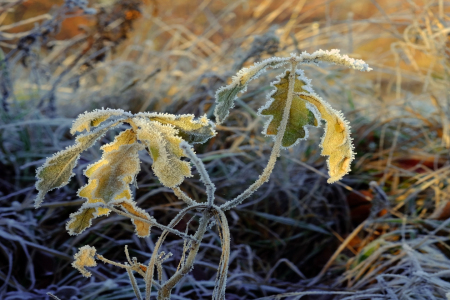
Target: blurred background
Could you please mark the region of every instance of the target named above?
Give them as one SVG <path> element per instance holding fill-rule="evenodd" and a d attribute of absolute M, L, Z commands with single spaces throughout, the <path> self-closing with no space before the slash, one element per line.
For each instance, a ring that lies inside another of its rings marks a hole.
<path fill-rule="evenodd" d="M 87 244 L 97 247 L 97 252 L 112 260 L 125 261 L 124 244 L 141 263 L 148 261 L 160 230 L 153 229 L 150 238 L 136 238 L 131 221 L 117 215 L 96 219 L 92 227 L 78 236 L 69 236 L 64 228 L 68 218 L 83 202 L 75 191 L 87 182 L 82 170 L 101 156 L 100 146 L 111 141 L 116 133 L 105 136 L 95 148 L 83 153 L 70 184 L 48 194 L 42 208 L 34 210 L 35 171 L 50 155 L 74 143 L 69 131 L 73 119 L 80 113 L 102 107 L 119 108 L 132 112 L 149 111 L 213 116 L 215 90 L 228 83 L 237 71 L 265 58 L 319 50 L 340 49 L 342 54 L 365 60 L 374 70 L 367 73 L 326 65 L 301 65 L 318 94 L 344 113 L 351 126 L 357 155 L 350 174 L 338 183 L 327 185 L 326 162 L 318 146 L 324 129 L 311 130 L 309 139 L 282 154 L 269 182 L 237 209 L 228 212 L 232 248 L 226 299 L 368 299 L 445 299 L 450 287 L 449 231 L 450 217 L 449 155 L 450 141 L 449 125 L 450 5 L 449 1 L 325 0 L 232 0 L 108 0 L 96 1 L 0 0 L 0 299 L 49 299 L 48 291 L 63 299 L 134 299 L 127 273 L 115 267 L 102 264 L 93 269 L 91 279 L 83 278 L 70 264 L 78 248 Z M 231 199 L 255 181 L 267 162 L 271 147 L 270 141 L 261 135 L 262 121 L 255 113 L 266 101 L 271 82 L 280 71 L 270 71 L 250 84 L 248 91 L 240 95 L 227 122 L 217 128 L 218 136 L 196 148 L 216 186 L 218 203 Z M 206 236 L 195 268 L 174 290 L 172 299 L 210 299 L 221 251 L 218 233 L 212 229 Z M 141 153 L 141 172 L 134 192 L 135 200 L 161 223 L 166 224 L 185 206 L 153 176 L 149 154 Z M 176 269 L 182 253 L 183 241 L 170 235 L 163 250 L 174 253 L 165 263 L 163 277 L 167 278 Z M 180 187 L 197 201 L 206 201 L 205 191 L 197 173 Z M 198 223 L 187 220 L 176 229 L 193 231 Z"/>

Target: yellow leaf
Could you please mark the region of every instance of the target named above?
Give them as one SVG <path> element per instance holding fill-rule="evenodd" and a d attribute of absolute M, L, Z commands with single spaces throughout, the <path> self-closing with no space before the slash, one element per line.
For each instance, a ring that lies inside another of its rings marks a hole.
<path fill-rule="evenodd" d="M 177 136 L 178 135 L 184 140 L 189 143 L 203 143 L 212 137 L 216 135 L 213 123 L 209 121 L 207 117 L 204 116 L 194 121 L 194 115 L 190 114 L 181 115 L 177 115 L 162 113 L 140 113 L 135 116 L 140 117 L 146 117 L 152 121 L 157 121 L 163 124 L 169 124 L 178 130 Z"/>
<path fill-rule="evenodd" d="M 150 215 L 140 208 L 136 207 L 135 203 L 129 200 L 119 200 L 118 202 L 114 202 L 114 205 L 116 205 L 120 206 L 127 212 L 131 214 L 147 220 L 152 221 L 154 220 Z M 142 221 L 140 220 L 132 219 L 132 223 L 135 225 L 136 233 L 139 237 L 146 237 L 150 235 L 150 224 Z"/>
<path fill-rule="evenodd" d="M 79 196 L 87 198 L 89 203 L 101 202 L 106 203 L 124 196 L 128 199 L 131 197 L 129 186 L 132 182 L 137 174 L 140 170 L 138 152 L 144 147 L 137 142 L 136 135 L 132 129 L 128 129 L 119 134 L 113 142 L 102 147 L 103 153 L 101 160 L 91 165 L 86 169 L 85 174 L 89 179 L 88 184 L 81 188 L 78 192 Z"/>
<path fill-rule="evenodd" d="M 86 205 L 82 206 L 79 211 L 71 215 L 70 221 L 67 224 L 67 229 L 70 234 L 79 234 L 87 228 L 91 226 L 92 219 L 100 216 L 109 214 L 110 210 L 103 207 L 94 207 L 91 205 L 99 202 L 107 204 L 114 200 L 125 199 L 130 200 L 132 196 L 129 186 L 133 181 L 135 177 L 140 170 L 138 152 L 144 147 L 137 142 L 136 135 L 132 129 L 128 129 L 119 134 L 112 143 L 105 145 L 101 148 L 103 152 L 102 158 L 97 162 L 91 165 L 86 169 L 85 174 L 89 179 L 88 183 L 78 191 L 78 196 L 82 197 L 87 199 Z"/>
<path fill-rule="evenodd" d="M 92 247 L 88 245 L 85 246 L 81 247 L 78 252 L 74 255 L 75 260 L 72 264 L 72 265 L 75 269 L 79 270 L 84 277 L 90 277 L 92 274 L 84 268 L 87 267 L 93 267 L 97 266 L 97 264 L 95 260 L 96 251 L 95 247 Z"/>
<path fill-rule="evenodd" d="M 95 110 L 91 112 L 87 112 L 80 114 L 73 124 L 71 130 L 70 129 L 71 134 L 75 134 L 77 132 L 82 132 L 83 130 L 90 131 L 91 127 L 95 127 L 100 125 L 100 124 L 108 119 L 113 116 L 129 115 L 120 109 L 105 109 L 107 110 L 101 109 L 103 110 Z"/>
<path fill-rule="evenodd" d="M 189 163 L 180 159 L 183 155 L 183 151 L 179 146 L 182 139 L 177 136 L 178 130 L 171 125 L 164 125 L 158 122 L 142 118 L 134 118 L 133 121 L 138 127 L 137 134 L 138 139 L 146 145 L 153 160 L 152 169 L 163 185 L 170 187 L 175 187 L 182 183 L 185 177 L 191 177 L 190 165 Z"/>
<path fill-rule="evenodd" d="M 301 94 L 300 97 L 315 106 L 321 115 L 321 118 L 326 121 L 326 126 L 325 133 L 321 141 L 322 155 L 330 156 L 327 161 L 330 177 L 327 182 L 332 183 L 339 180 L 350 171 L 350 164 L 354 157 L 352 140 L 350 136 L 350 128 L 340 112 L 335 110 L 326 102 L 317 95 L 313 94 Z"/>
<path fill-rule="evenodd" d="M 298 140 L 308 138 L 306 126 L 317 126 L 318 124 L 317 116 L 309 109 L 306 101 L 297 95 L 294 94 L 287 125 L 282 141 L 282 147 L 288 148 L 296 144 Z M 289 78 L 290 72 L 286 71 L 284 75 L 280 76 L 278 81 L 272 84 L 277 89 L 270 95 L 270 99 L 268 103 L 258 111 L 259 114 L 265 116 L 270 116 L 270 119 L 266 123 L 263 132 L 267 135 L 276 135 L 282 120 L 287 99 L 289 83 Z M 300 77 L 296 77 L 294 88 L 294 93 L 306 92 L 302 87 L 307 86 L 307 82 L 302 81 Z"/>

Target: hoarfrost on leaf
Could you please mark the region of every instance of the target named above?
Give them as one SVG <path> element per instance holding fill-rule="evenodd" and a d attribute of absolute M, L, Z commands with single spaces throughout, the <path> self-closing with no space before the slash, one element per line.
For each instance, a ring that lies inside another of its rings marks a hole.
<path fill-rule="evenodd" d="M 178 115 L 169 114 L 165 113 L 140 113 L 135 116 L 138 117 L 145 117 L 152 121 L 157 121 L 163 124 L 171 125 L 178 130 L 177 135 L 187 142 L 192 144 L 193 143 L 203 143 L 217 134 L 214 129 L 214 125 L 206 116 L 206 115 L 194 121 L 194 115 L 190 114 Z"/>
<path fill-rule="evenodd" d="M 77 132 L 82 132 L 83 130 L 90 131 L 91 127 L 95 127 L 100 125 L 100 124 L 108 119 L 113 116 L 119 116 L 132 115 L 127 113 L 120 109 L 102 109 L 100 110 L 95 110 L 91 112 L 87 112 L 80 114 L 76 120 L 73 123 L 71 130 L 70 129 L 71 134 L 75 134 Z"/>
<path fill-rule="evenodd" d="M 222 87 L 216 91 L 216 106 L 214 114 L 215 114 L 217 123 L 220 124 L 227 118 L 230 109 L 234 107 L 234 101 L 237 97 L 240 92 L 245 92 L 248 84 L 252 80 L 258 78 L 266 69 L 268 67 L 276 68 L 285 64 L 288 62 L 289 58 L 278 58 L 274 57 L 255 64 L 249 68 L 244 68 L 240 70 L 229 85 Z"/>
<path fill-rule="evenodd" d="M 132 129 L 128 129 L 119 134 L 112 143 L 102 146 L 103 154 L 101 160 L 87 167 L 85 174 L 89 179 L 88 183 L 77 192 L 79 196 L 87 199 L 87 204 L 94 204 L 99 202 L 106 204 L 114 200 L 125 199 L 131 199 L 132 197 L 129 185 L 133 182 L 137 174 L 140 170 L 138 152 L 144 147 L 137 142 L 136 135 Z M 67 228 L 70 234 L 79 234 L 91 225 L 91 220 L 96 217 L 110 213 L 108 208 L 100 207 L 96 207 L 94 212 L 93 207 L 85 208 L 82 206 L 78 212 L 71 215 L 71 220 L 67 223 Z"/>
<path fill-rule="evenodd" d="M 327 163 L 330 177 L 327 182 L 332 183 L 339 180 L 350 171 L 350 166 L 351 162 L 354 158 L 352 139 L 350 136 L 350 128 L 347 121 L 344 118 L 341 112 L 334 110 L 328 103 L 321 99 L 318 95 L 314 94 L 300 93 L 298 96 L 316 107 L 322 117 L 326 122 L 325 132 L 320 144 L 322 150 L 321 154 L 328 156 Z"/>
<path fill-rule="evenodd" d="M 97 129 L 91 133 L 85 134 L 77 137 L 75 145 L 70 146 L 48 158 L 44 164 L 36 170 L 36 176 L 38 180 L 36 183 L 36 188 L 39 192 L 35 200 L 35 208 L 39 207 L 47 192 L 57 188 L 60 188 L 67 185 L 74 173 L 72 171 L 76 165 L 81 153 L 82 152 L 90 147 L 111 128 L 118 125 L 119 121 L 115 123 L 110 124 L 105 127 Z"/>
<path fill-rule="evenodd" d="M 367 72 L 372 70 L 367 63 L 360 59 L 353 59 L 346 55 L 341 55 L 339 49 L 325 50 L 320 50 L 315 51 L 311 54 L 304 52 L 297 58 L 298 62 L 303 63 L 316 63 L 320 61 L 338 65 L 344 66 L 361 71 L 367 71 Z"/>
<path fill-rule="evenodd" d="M 99 214 L 98 211 L 99 207 L 89 207 L 84 204 L 80 208 L 77 212 L 70 214 L 70 220 L 66 225 L 66 229 L 70 235 L 77 235 L 83 232 L 87 228 L 89 228 L 92 224 L 92 219 L 96 218 Z"/>
<path fill-rule="evenodd" d="M 153 160 L 152 168 L 156 176 L 158 177 L 162 184 L 170 188 L 175 187 L 181 184 L 185 177 L 191 177 L 191 168 L 189 163 L 180 159 L 183 155 L 183 150 L 179 147 L 182 140 L 178 135 L 178 130 L 171 125 L 164 125 L 156 121 L 152 121 L 142 118 L 134 118 L 133 121 L 138 127 L 137 134 L 138 139 L 146 145 Z"/>
<path fill-rule="evenodd" d="M 306 126 L 318 126 L 318 119 L 320 118 L 315 110 L 311 111 L 307 101 L 295 94 L 294 95 L 291 106 L 287 126 L 282 141 L 282 147 L 287 148 L 296 144 L 298 140 L 306 139 L 308 136 Z M 263 132 L 266 135 L 276 136 L 283 118 L 284 110 L 286 106 L 289 84 L 290 71 L 287 71 L 277 78 L 279 79 L 271 84 L 276 89 L 269 96 L 269 100 L 266 105 L 260 108 L 258 113 L 263 116 L 270 116 L 269 120 L 265 124 Z M 304 88 L 307 84 L 307 82 L 303 81 L 301 76 L 296 76 L 294 89 L 294 93 L 306 92 Z M 300 71 L 297 75 L 301 75 Z"/>
<path fill-rule="evenodd" d="M 127 199 L 122 200 L 118 200 L 113 202 L 114 205 L 121 206 L 124 211 L 141 218 L 156 222 L 157 221 L 153 218 L 146 212 L 142 209 L 136 206 L 135 202 Z M 135 227 L 136 233 L 139 237 L 148 237 L 150 234 L 151 225 L 150 224 L 137 219 L 132 219 L 132 223 L 133 223 Z"/>
<path fill-rule="evenodd" d="M 88 245 L 85 246 L 81 247 L 78 252 L 74 255 L 75 260 L 72 264 L 72 265 L 75 269 L 79 270 L 84 277 L 90 277 L 92 274 L 84 268 L 87 267 L 93 267 L 97 266 L 97 264 L 95 260 L 96 251 L 95 247 L 92 247 Z"/>

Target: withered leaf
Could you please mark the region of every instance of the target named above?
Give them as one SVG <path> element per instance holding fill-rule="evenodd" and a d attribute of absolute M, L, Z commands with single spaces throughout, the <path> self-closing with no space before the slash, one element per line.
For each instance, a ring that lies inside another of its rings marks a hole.
<path fill-rule="evenodd" d="M 72 264 L 72 265 L 75 269 L 79 270 L 84 277 L 90 277 L 92 274 L 84 268 L 87 267 L 93 267 L 97 266 L 97 264 L 95 260 L 96 251 L 95 247 L 92 247 L 88 245 L 85 246 L 81 247 L 78 252 L 74 255 L 75 260 Z"/>

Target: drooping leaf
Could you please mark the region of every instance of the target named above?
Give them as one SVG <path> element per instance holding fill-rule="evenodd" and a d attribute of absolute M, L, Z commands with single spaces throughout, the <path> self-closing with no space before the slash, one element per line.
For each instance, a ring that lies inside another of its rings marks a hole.
<path fill-rule="evenodd" d="M 305 126 L 318 126 L 318 116 L 311 111 L 307 101 L 294 94 L 290 110 L 287 126 L 282 141 L 282 147 L 288 148 L 296 144 L 298 140 L 307 138 L 307 130 Z M 270 96 L 268 103 L 259 109 L 258 113 L 263 116 L 270 116 L 270 119 L 266 123 L 263 131 L 264 134 L 273 136 L 277 135 L 279 127 L 283 118 L 284 110 L 286 106 L 289 84 L 289 78 L 290 72 L 286 71 L 284 75 L 279 76 L 277 81 L 272 84 L 276 89 Z M 307 92 L 302 88 L 308 84 L 302 80 L 302 75 L 300 72 L 295 80 L 294 93 Z"/>
<path fill-rule="evenodd" d="M 87 167 L 85 174 L 89 179 L 88 183 L 78 191 L 78 195 L 87 199 L 86 205 L 82 206 L 78 212 L 71 215 L 71 219 L 67 224 L 67 229 L 70 234 L 79 234 L 87 228 L 91 226 L 92 219 L 109 213 L 109 209 L 102 207 L 95 207 L 89 206 L 89 204 L 102 203 L 107 204 L 114 200 L 125 199 L 130 200 L 132 196 L 129 186 L 134 180 L 135 177 L 140 170 L 138 152 L 144 147 L 137 142 L 136 135 L 132 129 L 128 129 L 119 134 L 112 143 L 102 146 L 103 154 L 101 160 Z"/>
<path fill-rule="evenodd" d="M 77 137 L 75 145 L 70 146 L 63 150 L 58 152 L 51 157 L 47 158 L 46 162 L 39 168 L 38 168 L 36 172 L 38 180 L 36 183 L 36 188 L 39 192 L 35 200 L 35 206 L 37 209 L 45 197 L 46 193 L 54 189 L 62 187 L 66 185 L 74 174 L 72 171 L 76 165 L 80 155 L 82 152 L 90 147 L 102 136 L 110 129 L 121 123 L 119 121 L 102 128 L 99 128 L 91 133 L 88 133 Z"/>
<path fill-rule="evenodd" d="M 138 127 L 137 134 L 138 139 L 146 145 L 153 160 L 152 169 L 163 185 L 170 187 L 179 186 L 185 177 L 191 177 L 190 165 L 188 162 L 180 160 L 183 154 L 183 152 L 179 145 L 182 140 L 178 135 L 178 130 L 171 125 L 164 125 L 159 122 L 141 118 L 134 118 L 133 121 Z"/>
<path fill-rule="evenodd" d="M 116 202 L 114 202 L 114 205 L 120 206 L 124 209 L 123 210 L 131 214 L 141 218 L 146 219 L 150 221 L 157 221 L 146 212 L 142 209 L 136 206 L 134 202 L 129 200 L 120 200 Z M 139 237 L 148 237 L 150 234 L 151 225 L 148 223 L 136 219 L 132 219 L 132 223 L 133 223 L 135 227 L 136 233 Z"/>
<path fill-rule="evenodd" d="M 216 117 L 216 123 L 221 124 L 227 118 L 230 109 L 234 107 L 234 102 L 239 92 L 245 92 L 248 83 L 259 76 L 265 71 L 267 67 L 271 67 L 275 68 L 287 63 L 289 60 L 289 58 L 278 58 L 274 57 L 255 64 L 249 68 L 244 68 L 239 71 L 236 76 L 233 77 L 232 82 L 228 85 L 221 88 L 217 90 L 216 95 L 216 105 L 214 113 Z"/>
<path fill-rule="evenodd" d="M 113 116 L 119 116 L 123 115 L 124 116 L 129 114 L 120 109 L 102 109 L 100 110 L 95 110 L 91 112 L 87 112 L 80 114 L 76 120 L 73 123 L 71 130 L 70 129 L 71 134 L 75 134 L 77 132 L 82 132 L 83 130 L 90 131 L 91 127 L 95 127 L 100 125 L 100 124 L 108 119 Z"/>
<path fill-rule="evenodd" d="M 320 114 L 322 119 L 326 121 L 325 133 L 320 144 L 322 150 L 321 154 L 329 156 L 327 163 L 330 177 L 327 182 L 332 183 L 339 180 L 350 171 L 350 166 L 351 162 L 354 158 L 352 139 L 350 136 L 350 128 L 343 116 L 341 112 L 335 110 L 326 102 L 317 95 L 313 93 L 307 93 L 298 95 L 303 99 L 316 107 Z"/>
<path fill-rule="evenodd" d="M 84 268 L 87 267 L 93 267 L 97 266 L 97 264 L 95 260 L 96 251 L 95 247 L 92 247 L 88 245 L 85 246 L 81 247 L 78 252 L 74 255 L 75 260 L 72 264 L 72 265 L 75 269 L 79 270 L 84 277 L 90 277 L 92 274 Z"/>
<path fill-rule="evenodd" d="M 180 115 L 167 114 L 159 113 L 140 113 L 135 116 L 140 117 L 140 116 L 149 118 L 149 120 L 153 121 L 157 121 L 163 124 L 169 124 L 175 127 L 178 131 L 178 135 L 184 140 L 189 143 L 203 143 L 217 134 L 214 129 L 214 124 L 208 120 L 206 116 L 204 116 L 194 121 L 194 115 L 190 114 Z"/>

